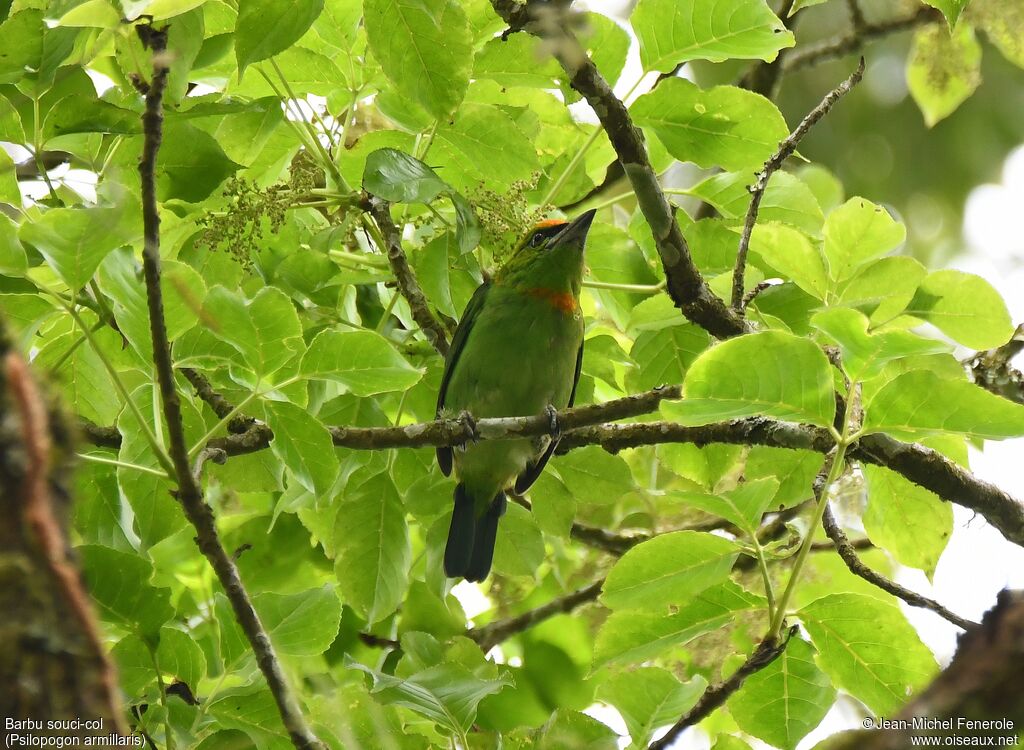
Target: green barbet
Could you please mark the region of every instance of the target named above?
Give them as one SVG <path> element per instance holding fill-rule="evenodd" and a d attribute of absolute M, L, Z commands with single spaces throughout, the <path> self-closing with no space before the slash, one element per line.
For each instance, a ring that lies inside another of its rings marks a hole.
<path fill-rule="evenodd" d="M 436 408 L 439 416 L 453 416 L 465 412 L 476 418 L 529 416 L 552 410 L 573 405 L 583 354 L 584 321 L 578 303 L 584 267 L 584 245 L 595 211 L 588 211 L 572 222 L 544 221 L 532 231 L 490 281 L 479 286 L 468 304 L 449 349 Z M 539 477 L 558 440 L 544 437 L 471 442 L 463 446 L 437 448 L 437 460 L 446 477 L 454 467 L 458 481 L 454 494 L 454 506 L 444 558 L 445 575 L 479 582 L 489 575 L 499 520 L 506 510 L 506 489 L 522 494 Z"/>

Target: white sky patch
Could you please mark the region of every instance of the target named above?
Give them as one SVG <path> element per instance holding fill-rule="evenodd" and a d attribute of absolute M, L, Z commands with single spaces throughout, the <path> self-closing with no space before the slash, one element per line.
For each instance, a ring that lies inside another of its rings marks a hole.
<path fill-rule="evenodd" d="M 493 604 L 483 591 L 478 584 L 462 580 L 451 589 L 451 593 L 456 597 L 462 607 L 467 618 L 471 619 L 491 609 Z"/>

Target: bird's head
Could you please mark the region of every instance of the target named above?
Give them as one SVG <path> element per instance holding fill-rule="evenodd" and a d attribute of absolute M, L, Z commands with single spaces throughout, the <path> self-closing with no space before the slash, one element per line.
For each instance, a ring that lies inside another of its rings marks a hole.
<path fill-rule="evenodd" d="M 574 297 L 579 295 L 584 267 L 584 248 L 587 235 L 596 211 L 589 210 L 570 222 L 558 219 L 546 220 L 536 225 L 519 244 L 509 259 L 496 274 L 496 282 L 503 285 L 531 289 L 545 289 L 557 292 L 570 292 Z"/>

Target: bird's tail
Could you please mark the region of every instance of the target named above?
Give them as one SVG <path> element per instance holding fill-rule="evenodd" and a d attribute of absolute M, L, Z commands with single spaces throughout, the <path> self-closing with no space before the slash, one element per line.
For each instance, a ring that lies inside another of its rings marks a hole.
<path fill-rule="evenodd" d="M 493 498 L 486 511 L 477 518 L 475 501 L 468 495 L 464 486 L 460 483 L 455 487 L 453 513 L 444 558 L 444 569 L 447 576 L 452 578 L 463 577 L 469 581 L 483 581 L 487 576 L 491 567 L 499 519 L 505 513 L 507 501 L 504 492 L 500 492 Z"/>

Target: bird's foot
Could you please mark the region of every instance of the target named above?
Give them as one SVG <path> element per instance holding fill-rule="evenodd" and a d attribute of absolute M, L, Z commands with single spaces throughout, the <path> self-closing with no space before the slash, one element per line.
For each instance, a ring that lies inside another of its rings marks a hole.
<path fill-rule="evenodd" d="M 545 413 L 548 418 L 548 423 L 549 433 L 552 439 L 559 439 L 561 432 L 561 428 L 558 419 L 558 414 L 557 410 L 552 404 L 548 404 L 545 408 Z"/>
<path fill-rule="evenodd" d="M 469 411 L 463 410 L 459 415 L 458 420 L 460 424 L 464 426 L 469 435 L 469 439 L 464 442 L 477 442 L 479 439 L 479 433 L 477 428 L 476 421 Z"/>

